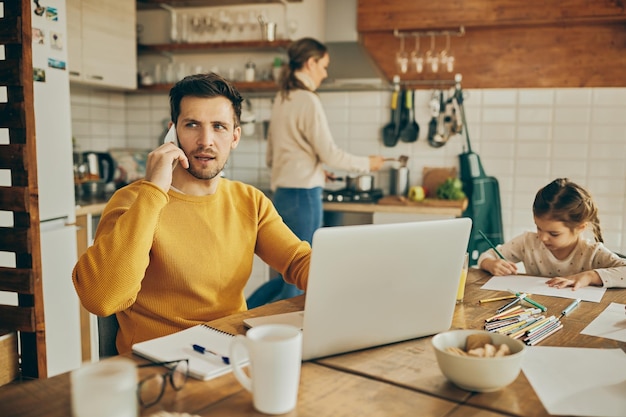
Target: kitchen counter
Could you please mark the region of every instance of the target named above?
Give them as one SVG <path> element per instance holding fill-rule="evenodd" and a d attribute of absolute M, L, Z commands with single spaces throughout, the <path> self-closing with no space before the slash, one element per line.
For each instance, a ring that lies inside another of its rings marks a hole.
<path fill-rule="evenodd" d="M 324 211 L 343 212 L 366 213 L 396 213 L 415 214 L 436 215 L 456 217 L 460 217 L 463 211 L 461 207 L 440 206 L 422 205 L 390 205 L 370 203 L 348 203 L 324 202 L 323 207 Z"/>
<path fill-rule="evenodd" d="M 467 205 L 467 201 L 455 201 L 432 199 L 427 199 L 421 202 L 411 202 L 405 198 L 394 196 L 385 196 L 376 203 L 330 202 L 323 202 L 324 218 L 324 225 L 329 226 L 368 224 L 396 223 L 435 220 L 461 217 Z"/>

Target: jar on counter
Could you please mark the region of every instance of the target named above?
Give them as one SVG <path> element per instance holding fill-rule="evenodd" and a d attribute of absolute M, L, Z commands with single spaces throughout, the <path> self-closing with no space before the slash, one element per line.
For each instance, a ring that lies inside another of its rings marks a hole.
<path fill-rule="evenodd" d="M 245 66 L 244 80 L 247 82 L 253 82 L 255 79 L 255 65 L 252 61 L 248 61 Z"/>

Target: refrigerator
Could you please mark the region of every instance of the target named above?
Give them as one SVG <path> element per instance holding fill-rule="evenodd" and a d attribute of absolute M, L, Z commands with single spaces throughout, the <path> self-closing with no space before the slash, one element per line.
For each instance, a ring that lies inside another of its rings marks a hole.
<path fill-rule="evenodd" d="M 66 8 L 66 0 L 48 0 L 39 7 L 32 5 L 32 56 L 34 79 L 33 91 L 34 95 L 35 120 L 41 240 L 42 275 L 48 368 L 48 376 L 53 376 L 80 367 L 82 361 L 80 317 L 80 304 L 71 279 L 72 270 L 77 260 L 73 166 L 73 153 L 69 87 Z"/>

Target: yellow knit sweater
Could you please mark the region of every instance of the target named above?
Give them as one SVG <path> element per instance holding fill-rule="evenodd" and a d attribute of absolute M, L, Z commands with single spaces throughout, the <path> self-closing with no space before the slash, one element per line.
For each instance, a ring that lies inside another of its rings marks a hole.
<path fill-rule="evenodd" d="M 300 241 L 282 221 L 268 198 L 255 187 L 221 178 L 215 194 L 201 197 L 182 194 L 172 190 L 166 194 L 154 184 L 146 181 L 138 181 L 117 191 L 106 206 L 92 246 L 80 257 L 73 271 L 73 282 L 83 306 L 95 315 L 104 316 L 116 313 L 120 326 L 117 338 L 117 348 L 120 353 L 128 352 L 135 343 L 172 333 L 202 323 L 248 309 L 243 291 L 251 272 L 254 253 L 281 274 L 286 281 L 306 290 L 311 249 L 307 242 Z"/>

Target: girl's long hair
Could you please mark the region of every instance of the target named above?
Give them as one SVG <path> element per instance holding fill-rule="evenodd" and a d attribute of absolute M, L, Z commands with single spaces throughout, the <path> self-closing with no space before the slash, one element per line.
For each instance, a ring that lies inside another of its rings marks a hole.
<path fill-rule="evenodd" d="M 596 241 L 603 242 L 598 214 L 598 210 L 589 192 L 580 186 L 566 178 L 558 178 L 553 181 L 538 191 L 533 204 L 533 213 L 535 217 L 544 218 L 563 222 L 568 228 L 573 229 L 587 221 L 591 224 Z"/>

